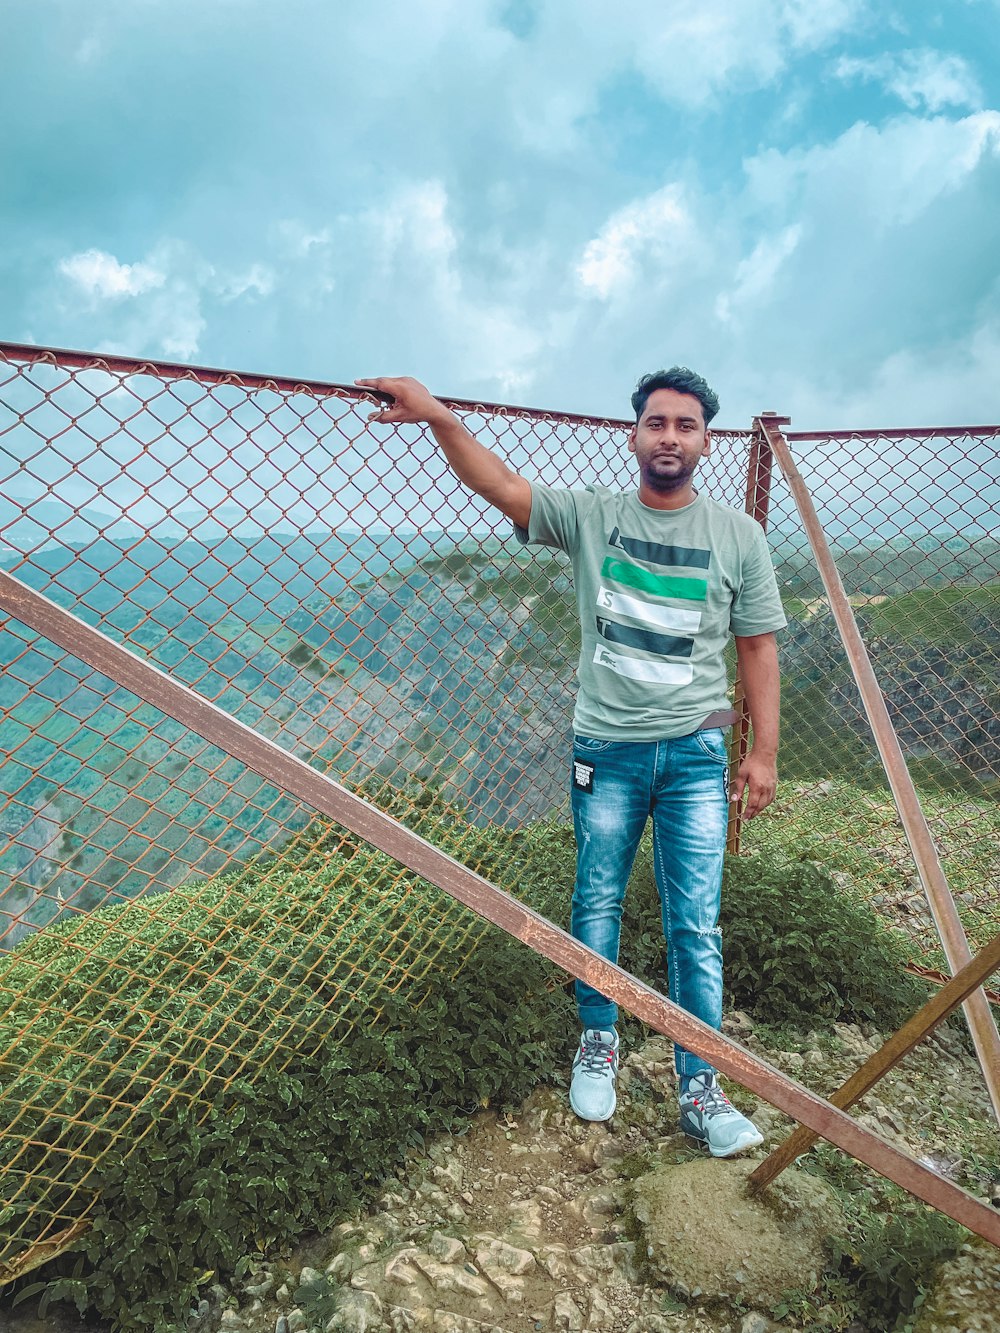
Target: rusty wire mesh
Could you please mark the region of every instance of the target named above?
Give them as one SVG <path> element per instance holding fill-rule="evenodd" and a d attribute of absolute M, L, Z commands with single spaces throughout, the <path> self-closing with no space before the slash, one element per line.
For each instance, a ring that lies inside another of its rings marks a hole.
<path fill-rule="evenodd" d="M 475 865 L 478 829 L 523 824 L 562 809 L 577 633 L 566 561 L 516 547 L 507 525 L 457 483 L 422 429 L 368 429 L 368 404 L 347 388 L 62 353 L 0 348 L 0 563 L 17 577 L 157 664 L 262 733 L 383 803 L 395 803 L 411 778 L 428 781 L 467 812 L 462 829 L 448 823 L 449 850 Z M 5 615 L 0 621 L 3 810 L 0 822 L 0 1076 L 15 1113 L 5 1134 L 7 1219 L 0 1263 L 77 1219 L 102 1156 L 128 1139 L 138 1109 L 156 1096 L 201 1104 L 248 1068 L 287 1063 L 319 1022 L 349 1027 L 377 1012 L 386 995 L 405 986 L 416 1002 L 435 967 L 458 968 L 476 938 L 476 918 L 384 857 L 311 820 L 309 810 L 152 707 Z M 906 924 L 924 958 L 934 949 L 909 889 L 910 864 L 788 501 L 776 482 L 771 512 L 771 538 L 789 608 L 783 798 L 774 814 L 753 824 L 748 846 L 790 841 L 875 887 L 890 914 L 907 897 Z M 624 422 L 465 403 L 467 425 L 523 473 L 557 485 L 629 484 Z M 923 625 L 943 586 L 945 626 L 971 616 L 963 643 L 984 687 L 996 665 L 977 616 L 994 614 L 997 575 L 995 562 L 962 560 L 929 579 L 924 563 L 893 554 L 884 593 Z M 991 863 L 988 824 L 997 765 L 994 745 L 950 750 L 922 772 L 935 820 L 947 820 L 949 868 Z M 750 431 L 717 431 L 702 485 L 726 504 L 744 504 Z M 996 888 L 961 881 L 972 935 L 985 939 Z M 878 451 L 865 452 L 849 509 L 842 487 L 829 497 L 838 514 L 860 514 Z M 955 456 L 996 461 L 996 441 L 964 436 L 948 442 Z M 947 521 L 987 525 L 985 480 L 973 514 L 958 504 Z M 954 652 L 939 660 L 941 685 L 964 707 L 973 690 L 952 691 Z M 901 540 L 920 519 L 892 507 L 884 521 Z M 870 601 L 877 670 L 893 663 L 878 647 L 878 603 Z M 822 440 L 814 452 L 819 480 L 826 478 Z M 860 536 L 847 519 L 833 538 Z"/>
<path fill-rule="evenodd" d="M 787 434 L 822 521 L 971 942 L 982 945 L 996 932 L 1000 918 L 1000 845 L 997 798 L 1000 793 L 1000 526 L 1000 428 Z M 773 810 L 743 831 L 744 849 L 773 845 L 824 860 L 849 881 L 862 885 L 887 919 L 909 938 L 916 962 L 942 968 L 943 955 L 823 586 L 786 483 L 775 468 L 770 493 L 769 535 L 790 626 L 781 637 L 782 677 L 781 789 Z"/>

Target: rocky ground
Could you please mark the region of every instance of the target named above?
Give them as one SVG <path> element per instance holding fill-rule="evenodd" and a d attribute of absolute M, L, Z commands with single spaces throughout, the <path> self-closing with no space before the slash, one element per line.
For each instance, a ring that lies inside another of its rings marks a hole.
<path fill-rule="evenodd" d="M 440 1138 L 406 1164 L 370 1214 L 345 1222 L 281 1259 L 256 1262 L 238 1286 L 207 1285 L 187 1327 L 193 1333 L 559 1333 L 764 1333 L 810 1327 L 802 1318 L 773 1319 L 775 1299 L 785 1285 L 807 1289 L 821 1267 L 823 1237 L 838 1224 L 838 1204 L 813 1176 L 788 1171 L 775 1206 L 749 1202 L 740 1185 L 752 1161 L 714 1161 L 677 1133 L 671 1050 L 665 1038 L 652 1037 L 623 1059 L 618 1112 L 607 1125 L 582 1124 L 568 1109 L 564 1089 L 539 1088 L 515 1114 L 480 1113 L 461 1135 Z M 861 1120 L 987 1198 L 994 1191 L 995 1131 L 974 1061 L 947 1034 L 914 1053 L 862 1106 Z M 1000 1252 L 974 1239 L 941 1276 L 919 1333 L 1000 1333 Z M 878 1044 L 877 1034 L 842 1025 L 795 1051 L 776 1052 L 759 1041 L 747 1016 L 735 1014 L 725 1020 L 728 1030 L 800 1079 L 828 1092 Z M 70 1333 L 79 1325 L 52 1315 L 44 1321 L 17 1312 L 0 1318 L 3 1333 Z M 790 1123 L 783 1116 L 733 1087 L 730 1094 L 755 1118 L 773 1147 Z M 668 1212 L 651 1218 L 649 1200 L 666 1200 Z M 849 1333 L 886 1333 L 854 1322 Z"/>

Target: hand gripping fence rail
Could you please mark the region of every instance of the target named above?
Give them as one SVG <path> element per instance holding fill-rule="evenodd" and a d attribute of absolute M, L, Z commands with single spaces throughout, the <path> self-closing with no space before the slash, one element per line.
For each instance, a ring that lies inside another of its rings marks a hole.
<path fill-rule="evenodd" d="M 17 1070 L 37 1021 L 45 1026 L 48 1093 L 79 1134 L 72 1033 L 84 1022 L 44 990 L 50 936 L 72 946 L 71 992 L 92 1000 L 97 1068 L 114 1067 L 113 987 L 142 973 L 129 932 L 144 903 L 157 932 L 140 946 L 155 951 L 129 1039 L 137 1086 L 154 1087 L 165 1056 L 151 1039 L 157 967 L 180 982 L 207 1065 L 244 1047 L 210 1028 L 219 975 L 180 965 L 168 927 L 184 921 L 189 883 L 258 875 L 261 855 L 336 869 L 317 910 L 302 878 L 283 890 L 282 923 L 237 920 L 209 881 L 211 920 L 235 954 L 313 955 L 338 973 L 326 1005 L 343 1027 L 376 1017 L 384 995 L 462 962 L 476 918 L 440 893 L 433 905 L 416 890 L 406 865 L 574 974 L 579 974 L 800 1120 L 938 1206 L 980 1231 L 996 1215 L 892 1149 L 825 1103 L 585 950 L 543 919 L 561 909 L 555 893 L 536 914 L 377 809 L 386 791 L 429 780 L 467 812 L 469 833 L 498 824 L 518 829 L 565 807 L 563 765 L 575 636 L 565 561 L 524 554 L 483 504 L 462 492 L 423 431 L 369 429 L 361 394 L 343 386 L 0 343 L 0 602 L 10 618 L 0 622 L 0 1071 Z M 753 513 L 767 528 L 790 625 L 783 637 L 782 787 L 771 811 L 745 828 L 732 812 L 730 850 L 793 849 L 859 885 L 910 945 L 910 967 L 925 976 L 977 955 L 886 1047 L 877 1077 L 897 1058 L 900 1037 L 930 1028 L 989 975 L 996 941 L 1000 726 L 990 700 L 1000 671 L 1000 542 L 995 526 L 1000 427 L 785 434 L 765 415 L 748 431 L 716 430 L 701 484 L 720 500 Z M 459 402 L 471 429 L 526 474 L 557 484 L 627 486 L 626 421 Z M 877 675 L 940 862 L 928 873 L 955 894 L 962 940 L 943 951 L 921 890 L 931 862 L 896 809 L 901 775 L 887 783 L 855 654 L 843 650 L 844 602 Z M 80 1188 L 63 1182 L 58 1152 L 46 1166 L 48 1210 L 24 1221 L 22 1249 L 0 1249 L 0 1283 L 60 1252 L 78 1234 L 101 1138 L 93 1135 Z M 780 448 L 794 444 L 842 582 L 838 595 L 805 527 Z M 378 849 L 366 870 L 378 887 L 366 896 L 312 817 L 319 810 Z M 267 1000 L 285 1062 L 308 1025 L 304 992 L 279 984 Z M 38 1164 L 30 1105 L 4 1140 L 17 1202 Z M 122 937 L 108 960 L 96 926 Z M 989 1028 L 976 1037 L 989 1083 Z M 4 980 L 34 975 L 20 999 Z M 746 720 L 733 737 L 734 759 L 747 742 Z"/>
<path fill-rule="evenodd" d="M 838 1109 L 573 939 L 565 932 L 370 805 L 178 683 L 5 574 L 0 574 L 0 598 L 15 616 L 140 697 L 146 698 L 259 773 L 380 849 L 554 963 L 608 995 L 659 1032 L 689 1047 L 722 1071 L 876 1171 L 1000 1247 L 1000 1214 L 870 1131 Z"/>

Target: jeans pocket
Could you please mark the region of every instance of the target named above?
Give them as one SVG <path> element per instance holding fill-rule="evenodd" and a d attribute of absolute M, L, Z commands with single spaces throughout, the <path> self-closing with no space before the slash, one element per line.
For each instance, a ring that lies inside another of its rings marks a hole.
<path fill-rule="evenodd" d="M 699 749 L 705 756 L 722 765 L 729 765 L 729 754 L 722 728 L 710 728 L 694 733 L 696 743 Z"/>
<path fill-rule="evenodd" d="M 593 754 L 599 754 L 617 744 L 617 741 L 574 735 L 574 747 L 582 753 Z"/>

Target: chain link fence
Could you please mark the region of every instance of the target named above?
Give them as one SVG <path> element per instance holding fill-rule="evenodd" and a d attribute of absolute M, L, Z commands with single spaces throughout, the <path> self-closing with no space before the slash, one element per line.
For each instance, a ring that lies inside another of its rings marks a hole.
<path fill-rule="evenodd" d="M 811 492 L 971 942 L 984 945 L 1000 920 L 1000 707 L 1000 524 L 1000 427 L 963 429 L 790 433 L 786 437 Z M 942 969 L 943 956 L 827 597 L 786 482 L 775 468 L 770 484 L 769 536 L 790 626 L 781 637 L 783 712 L 779 799 L 767 816 L 744 829 L 743 848 L 778 845 L 792 853 L 823 860 L 849 881 L 862 886 L 889 922 L 910 939 L 915 961 Z"/>
<path fill-rule="evenodd" d="M 566 759 L 578 638 L 567 562 L 517 546 L 506 523 L 458 484 L 423 429 L 368 427 L 369 403 L 347 387 L 0 345 L 0 566 L 246 723 L 412 823 L 475 869 L 487 855 L 490 828 L 523 828 L 567 809 Z M 197 1107 L 248 1069 L 287 1064 L 319 1024 L 355 1025 L 401 989 L 418 1004 L 435 969 L 457 970 L 479 937 L 476 917 L 360 841 L 317 823 L 306 808 L 174 720 L 7 615 L 0 616 L 0 765 L 0 1080 L 9 1109 L 0 1265 L 76 1225 L 98 1162 L 128 1138 L 138 1109 L 158 1096 Z M 996 932 L 1000 536 L 995 527 L 999 428 L 992 431 L 790 437 L 821 509 L 974 944 Z M 771 482 L 769 532 L 791 625 L 783 639 L 785 714 L 779 803 L 745 831 L 744 850 L 773 846 L 825 860 L 868 892 L 928 965 L 940 962 L 908 853 L 808 547 L 780 477 Z M 529 477 L 560 485 L 629 486 L 628 422 L 460 402 L 468 428 Z M 723 503 L 744 507 L 753 432 L 718 430 L 700 484 Z M 553 883 L 548 911 L 560 918 L 570 885 Z M 518 865 L 494 867 L 496 878 L 517 893 Z"/>

